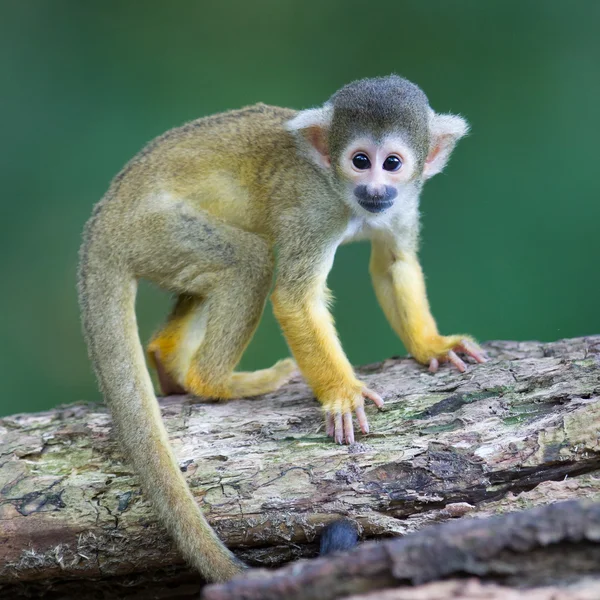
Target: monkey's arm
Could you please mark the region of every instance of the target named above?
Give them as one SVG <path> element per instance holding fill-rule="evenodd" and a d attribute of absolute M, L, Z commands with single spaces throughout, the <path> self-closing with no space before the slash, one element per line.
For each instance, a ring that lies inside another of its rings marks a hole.
<path fill-rule="evenodd" d="M 368 424 L 364 409 L 364 397 L 369 398 L 380 408 L 384 401 L 355 377 L 353 369 L 344 353 L 337 336 L 332 318 L 327 308 L 328 293 L 325 282 L 333 257 L 334 249 L 328 255 L 313 256 L 305 249 L 299 254 L 288 246 L 279 253 L 279 274 L 275 291 L 272 297 L 274 312 L 299 367 L 323 407 L 326 417 L 327 434 L 334 437 L 336 443 L 352 443 L 354 439 L 352 416 L 354 411 L 362 431 L 368 433 Z M 307 240 L 307 247 L 312 247 L 311 243 Z"/>
<path fill-rule="evenodd" d="M 436 371 L 440 362 L 451 361 L 461 372 L 466 370 L 466 364 L 457 356 L 455 351 L 462 351 L 479 362 L 486 362 L 484 354 L 471 337 L 466 335 L 443 336 L 439 334 L 427 300 L 424 278 L 421 268 L 415 253 L 392 248 L 380 240 L 373 240 L 370 266 L 370 270 L 376 294 L 388 320 L 405 345 L 408 351 L 418 362 L 429 365 L 430 371 Z"/>

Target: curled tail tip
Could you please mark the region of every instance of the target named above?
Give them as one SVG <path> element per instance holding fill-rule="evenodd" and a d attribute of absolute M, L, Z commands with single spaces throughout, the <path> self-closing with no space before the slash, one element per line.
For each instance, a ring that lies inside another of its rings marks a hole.
<path fill-rule="evenodd" d="M 358 527 L 354 522 L 348 519 L 341 519 L 333 522 L 326 526 L 321 532 L 320 545 L 320 556 L 325 556 L 336 552 L 349 550 L 358 544 Z"/>

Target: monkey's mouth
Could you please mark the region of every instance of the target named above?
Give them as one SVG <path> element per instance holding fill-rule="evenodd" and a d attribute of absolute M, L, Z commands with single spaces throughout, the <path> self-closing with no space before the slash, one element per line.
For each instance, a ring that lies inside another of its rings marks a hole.
<path fill-rule="evenodd" d="M 374 213 L 381 213 L 389 208 L 394 204 L 393 200 L 373 200 L 359 199 L 358 202 L 360 206 L 369 212 Z"/>
<path fill-rule="evenodd" d="M 360 206 L 369 212 L 374 213 L 380 213 L 391 207 L 397 195 L 397 190 L 391 186 L 385 186 L 385 190 L 381 193 L 376 194 L 370 193 L 365 185 L 358 185 L 354 190 L 354 194 Z"/>

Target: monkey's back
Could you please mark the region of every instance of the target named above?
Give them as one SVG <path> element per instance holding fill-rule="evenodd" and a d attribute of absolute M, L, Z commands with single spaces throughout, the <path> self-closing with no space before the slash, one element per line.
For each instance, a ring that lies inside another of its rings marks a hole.
<path fill-rule="evenodd" d="M 110 204 L 109 210 L 124 226 L 142 213 L 159 209 L 162 201 L 182 201 L 249 231 L 263 233 L 265 205 L 271 199 L 273 190 L 283 184 L 282 173 L 288 165 L 303 160 L 298 155 L 293 137 L 283 125 L 296 114 L 295 110 L 259 104 L 201 118 L 168 131 L 147 144 L 123 169 L 114 179 L 102 204 Z"/>

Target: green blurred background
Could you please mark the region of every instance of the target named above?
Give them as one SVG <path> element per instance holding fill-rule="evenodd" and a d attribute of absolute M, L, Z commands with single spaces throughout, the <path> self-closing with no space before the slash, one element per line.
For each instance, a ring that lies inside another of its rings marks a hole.
<path fill-rule="evenodd" d="M 598 177 L 600 118 L 600 2 L 551 0 L 366 2 L 344 0 L 228 2 L 19 1 L 3 2 L 0 11 L 0 65 L 2 109 L 1 179 L 2 195 L 1 393 L 0 414 L 45 409 L 60 403 L 99 398 L 80 333 L 75 290 L 76 259 L 82 225 L 120 167 L 151 138 L 189 119 L 261 101 L 298 108 L 319 104 L 344 83 L 362 77 L 398 72 L 422 86 L 435 110 L 460 112 L 472 123 L 472 135 L 460 143 L 448 169 L 427 185 L 422 199 L 423 225 L 422 257 L 433 311 L 443 333 L 469 332 L 479 339 L 555 339 L 599 332 L 600 183 Z M 378 308 L 368 277 L 368 245 L 354 244 L 340 249 L 329 281 L 337 299 L 334 311 L 343 345 L 354 364 L 373 362 L 404 351 Z M 268 365 L 288 353 L 269 308 L 241 366 L 250 369 Z M 145 285 L 138 304 L 142 339 L 146 340 L 167 311 L 169 297 Z"/>

